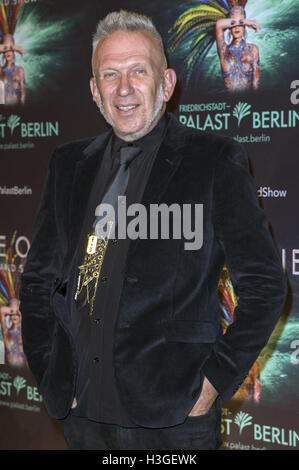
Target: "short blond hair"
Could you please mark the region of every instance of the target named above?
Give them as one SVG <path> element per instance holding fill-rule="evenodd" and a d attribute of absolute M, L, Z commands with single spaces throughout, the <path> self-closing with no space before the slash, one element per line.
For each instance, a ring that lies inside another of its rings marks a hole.
<path fill-rule="evenodd" d="M 122 10 L 109 13 L 109 14 L 98 22 L 97 27 L 92 39 L 93 55 L 96 48 L 100 41 L 118 31 L 133 32 L 144 32 L 149 34 L 156 40 L 161 52 L 162 62 L 165 68 L 167 68 L 167 62 L 162 38 L 155 26 L 150 18 L 144 15 L 133 12 L 130 12 L 122 9 Z"/>

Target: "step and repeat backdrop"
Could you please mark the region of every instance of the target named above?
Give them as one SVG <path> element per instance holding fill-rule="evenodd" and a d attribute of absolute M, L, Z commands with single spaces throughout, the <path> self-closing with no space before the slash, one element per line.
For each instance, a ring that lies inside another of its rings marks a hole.
<path fill-rule="evenodd" d="M 298 0 L 253 0 L 243 1 L 211 0 L 154 0 L 142 2 L 135 0 L 87 0 L 0 0 L 0 208 L 0 424 L 0 449 L 66 449 L 65 443 L 58 423 L 49 417 L 26 361 L 22 346 L 21 329 L 22 313 L 19 309 L 19 293 L 21 276 L 30 244 L 33 225 L 51 154 L 56 146 L 68 141 L 95 135 L 106 130 L 106 126 L 91 98 L 89 88 L 91 48 L 91 37 L 98 20 L 109 12 L 123 8 L 143 13 L 151 17 L 163 36 L 170 66 L 176 70 L 178 77 L 177 89 L 169 108 L 185 126 L 229 136 L 242 143 L 247 150 L 259 200 L 266 214 L 288 281 L 288 297 L 284 310 L 267 346 L 263 350 L 242 387 L 229 403 L 223 403 L 222 429 L 224 450 L 294 450 L 299 448 L 299 244 L 298 199 L 299 57 Z M 229 16 L 231 7 L 238 4 L 246 9 L 246 26 L 240 47 L 236 47 L 236 35 L 222 29 L 216 38 L 216 22 Z M 222 307 L 224 329 L 232 321 L 236 302 L 228 271 L 224 268 L 219 285 L 219 300 Z M 225 68 L 222 53 L 229 59 L 229 67 Z"/>

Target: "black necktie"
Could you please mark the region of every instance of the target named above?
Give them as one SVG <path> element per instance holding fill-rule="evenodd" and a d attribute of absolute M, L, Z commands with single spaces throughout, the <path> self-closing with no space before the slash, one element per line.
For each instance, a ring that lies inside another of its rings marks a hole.
<path fill-rule="evenodd" d="M 118 170 L 113 181 L 110 186 L 103 198 L 101 204 L 97 207 L 95 212 L 96 218 L 94 223 L 94 227 L 96 226 L 97 222 L 101 220 L 102 216 L 102 212 L 100 212 L 100 206 L 103 204 L 108 204 L 114 211 L 115 217 L 113 217 L 116 226 L 117 222 L 117 217 L 118 197 L 124 195 L 126 191 L 130 175 L 130 170 L 129 166 L 133 159 L 141 152 L 140 148 L 132 146 L 125 146 L 120 148 L 120 165 Z M 109 210 L 108 212 L 108 218 L 106 214 L 106 216 L 109 220 Z"/>

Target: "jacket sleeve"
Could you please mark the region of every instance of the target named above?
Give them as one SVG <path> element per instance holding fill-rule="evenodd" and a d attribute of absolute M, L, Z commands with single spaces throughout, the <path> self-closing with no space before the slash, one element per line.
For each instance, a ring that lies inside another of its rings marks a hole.
<path fill-rule="evenodd" d="M 59 248 L 55 215 L 55 152 L 50 162 L 46 181 L 39 206 L 37 216 L 35 220 L 30 250 L 27 257 L 23 274 L 20 296 L 20 308 L 22 315 L 22 328 L 23 346 L 30 368 L 39 386 L 48 363 L 54 327 L 54 316 L 51 307 L 51 296 L 60 267 L 61 259 Z"/>
<path fill-rule="evenodd" d="M 214 190 L 213 222 L 217 240 L 224 252 L 230 276 L 238 301 L 235 309 L 233 322 L 215 344 L 211 355 L 204 366 L 203 372 L 216 389 L 224 401 L 229 401 L 245 379 L 250 369 L 268 340 L 282 311 L 286 293 L 286 281 L 279 258 L 270 235 L 267 222 L 263 212 L 259 207 L 256 188 L 248 169 L 248 161 L 242 146 L 232 140 L 224 145 L 222 153 L 217 160 L 215 171 Z"/>

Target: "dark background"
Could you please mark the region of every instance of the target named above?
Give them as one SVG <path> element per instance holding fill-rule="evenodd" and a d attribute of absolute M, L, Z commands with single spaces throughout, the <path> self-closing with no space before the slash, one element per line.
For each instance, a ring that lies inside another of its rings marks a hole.
<path fill-rule="evenodd" d="M 49 42 L 47 46 L 37 44 L 33 55 L 55 57 L 59 48 L 59 60 L 49 62 L 42 77 L 36 77 L 35 85 L 28 84 L 25 106 L 10 107 L 2 105 L 0 111 L 4 123 L 11 114 L 19 116 L 22 122 L 59 122 L 59 136 L 22 138 L 17 127 L 12 137 L 8 130 L 0 142 L 34 142 L 35 148 L 28 150 L 1 150 L 0 187 L 26 186 L 32 189 L 32 196 L 0 195 L 1 213 L 0 235 L 5 235 L 7 244 L 15 230 L 19 236 L 31 237 L 34 220 L 52 151 L 56 146 L 68 141 L 96 135 L 107 128 L 92 100 L 89 89 L 89 81 L 91 74 L 91 36 L 98 20 L 110 11 L 124 8 L 148 14 L 154 21 L 167 44 L 169 28 L 177 15 L 179 2 L 165 0 L 142 2 L 135 0 L 103 2 L 99 0 L 79 1 L 74 0 L 40 1 L 25 5 L 20 13 L 19 24 L 33 11 L 40 17 L 40 29 L 46 24 L 62 21 L 71 23 L 63 37 Z M 290 365 L 290 341 L 299 339 L 297 299 L 299 294 L 298 275 L 292 272 L 291 254 L 293 249 L 299 249 L 298 238 L 298 176 L 299 172 L 298 145 L 298 123 L 295 128 L 252 129 L 251 116 L 245 117 L 238 129 L 236 119 L 230 118 L 229 130 L 216 132 L 232 136 L 264 133 L 272 138 L 270 143 L 245 143 L 257 189 L 262 185 L 287 190 L 287 198 L 261 198 L 260 202 L 266 212 L 278 250 L 286 249 L 286 272 L 288 276 L 289 290 L 288 302 L 282 316 L 283 324 L 281 335 L 289 325 L 290 332 L 284 342 L 275 336 L 274 344 L 281 345 L 281 358 L 289 364 L 286 370 L 282 367 L 281 379 L 286 384 L 284 396 L 279 395 L 279 390 L 264 394 L 259 404 L 233 402 L 224 406 L 230 411 L 232 418 L 237 411 L 244 410 L 253 416 L 253 421 L 264 425 L 298 431 L 298 365 Z M 58 423 L 49 418 L 42 403 L 29 402 L 22 391 L 18 397 L 12 386 L 11 396 L 0 395 L 0 400 L 7 403 L 16 402 L 41 407 L 38 413 L 0 405 L 1 434 L 0 439 L 0 449 L 66 449 Z M 290 82 L 299 78 L 294 69 L 298 61 L 298 53 L 289 68 L 282 71 L 281 82 L 265 82 L 257 93 L 229 94 L 223 89 L 212 90 L 207 87 L 206 80 L 198 86 L 186 86 L 183 81 L 179 81 L 174 97 L 168 108 L 179 117 L 178 104 L 225 102 L 230 103 L 232 107 L 239 102 L 251 103 L 252 111 L 295 110 L 299 113 L 299 106 L 290 102 Z M 0 373 L 8 373 L 11 382 L 18 374 L 27 380 L 27 385 L 34 387 L 34 381 L 27 367 L 19 369 L 0 364 Z M 252 427 L 246 427 L 241 436 L 232 422 L 229 442 L 252 443 Z M 291 448 L 273 443 L 255 441 L 255 445 L 278 449 Z M 181 61 L 169 56 L 170 65 L 179 73 Z M 261 83 L 263 79 L 263 65 L 261 60 Z M 219 74 L 220 70 L 215 69 L 215 74 Z M 294 43 L 289 48 L 294 51 Z"/>

